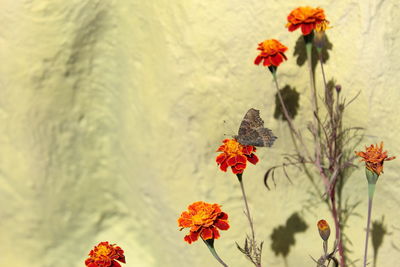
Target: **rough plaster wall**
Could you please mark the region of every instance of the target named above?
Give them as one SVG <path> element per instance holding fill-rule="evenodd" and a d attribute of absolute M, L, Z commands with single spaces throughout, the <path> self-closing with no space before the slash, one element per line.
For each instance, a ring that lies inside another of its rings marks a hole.
<path fill-rule="evenodd" d="M 289 47 L 289 60 L 279 68 L 280 84 L 291 83 L 302 93 L 300 116 L 309 116 L 308 77 L 305 67 L 297 67 L 292 52 L 299 33 L 288 33 L 284 27 L 286 15 L 297 5 L 322 6 L 334 27 L 329 31 L 329 39 L 335 45 L 325 71 L 343 85 L 343 94 L 350 98 L 361 89 L 361 95 L 347 113 L 347 123 L 367 127 L 366 144 L 383 140 L 392 154 L 400 155 L 397 133 L 399 129 L 399 77 L 400 25 L 396 23 L 400 9 L 397 1 L 192 1 L 97 1 L 93 0 L 49 1 L 1 0 L 0 59 L 0 93 L 0 217 L 0 266 L 82 266 L 89 249 L 103 239 L 117 243 L 126 251 L 128 266 L 218 266 L 201 241 L 188 246 L 182 239 L 185 232 L 178 232 L 176 219 L 189 203 L 199 200 L 223 204 L 223 210 L 229 214 L 231 227 L 216 244 L 220 254 L 232 266 L 251 266 L 235 248 L 234 240 L 240 242 L 248 231 L 238 183 L 232 173 L 221 173 L 214 164 L 215 150 L 225 136 L 234 134 L 246 110 L 251 107 L 259 108 L 266 123 L 279 138 L 273 149 L 259 149 L 260 164 L 246 169 L 245 181 L 257 233 L 265 242 L 263 261 L 266 266 L 284 266 L 283 258 L 274 256 L 270 248 L 270 235 L 273 228 L 283 224 L 291 214 L 302 210 L 309 184 L 302 175 L 294 174 L 292 186 L 286 179 L 278 179 L 276 188 L 268 192 L 262 185 L 263 172 L 269 167 L 281 162 L 281 154 L 287 152 L 291 144 L 286 125 L 273 119 L 274 89 L 270 75 L 262 68 L 253 65 L 257 42 L 276 37 Z M 400 166 L 396 160 L 387 164 L 386 171 L 378 186 L 373 214 L 376 219 L 383 215 L 391 235 L 386 236 L 378 258 L 378 266 L 395 266 L 400 256 L 393 246 L 400 247 L 397 225 L 400 183 L 397 176 Z M 332 221 L 328 211 L 322 203 L 314 213 L 302 213 L 309 227 L 307 231 L 296 235 L 296 245 L 291 251 L 287 260 L 288 266 L 311 266 L 309 255 L 318 256 L 321 252 L 320 241 L 315 229 L 315 222 L 322 217 Z M 352 217 L 347 232 L 353 243 L 352 259 L 360 258 L 363 252 L 366 184 L 362 167 L 353 174 L 345 193 L 354 201 L 362 201 L 357 210 L 363 217 Z M 305 127 L 306 122 L 297 118 L 296 123 Z"/>

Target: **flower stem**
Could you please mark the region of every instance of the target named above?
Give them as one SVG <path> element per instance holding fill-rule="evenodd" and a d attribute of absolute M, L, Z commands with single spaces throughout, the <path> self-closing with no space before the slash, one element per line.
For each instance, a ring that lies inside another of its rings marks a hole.
<path fill-rule="evenodd" d="M 276 75 L 276 71 L 275 69 L 272 73 L 274 81 L 277 91 L 278 96 L 282 109 L 284 115 L 287 121 L 292 132 L 298 137 L 298 134 L 294 127 L 291 117 L 288 112 L 287 108 L 284 102 L 281 94 L 280 91 Z"/>
<path fill-rule="evenodd" d="M 308 42 L 307 44 L 306 42 L 306 49 L 308 65 L 310 77 L 311 96 L 311 100 L 313 109 L 313 115 L 312 113 L 314 127 L 313 132 L 315 144 L 315 156 L 317 165 L 321 164 L 321 158 L 320 135 L 320 126 L 316 117 L 318 116 L 318 105 L 316 89 L 314 81 L 314 77 L 312 65 L 312 42 Z"/>
<path fill-rule="evenodd" d="M 300 134 L 296 129 L 293 123 L 292 119 L 284 102 L 280 91 L 276 75 L 276 69 L 273 69 L 272 73 L 277 92 L 278 97 L 280 102 L 283 113 L 288 123 L 293 140 L 294 146 L 295 144 L 296 151 L 300 152 L 297 143 L 293 137 L 293 135 L 295 135 L 299 141 L 303 148 L 303 151 L 306 155 L 308 158 L 308 152 L 305 145 L 304 144 L 302 138 Z"/>
<path fill-rule="evenodd" d="M 250 212 L 248 205 L 247 198 L 244 187 L 242 178 L 242 174 L 237 174 L 238 179 L 240 184 L 243 198 L 245 205 L 246 210 L 245 214 L 249 222 L 250 228 L 251 228 L 252 238 L 253 242 L 255 239 L 255 234 L 253 224 L 251 217 Z"/>
<path fill-rule="evenodd" d="M 245 214 L 249 222 L 249 223 L 251 230 L 252 239 L 251 240 L 252 244 L 251 247 L 256 248 L 255 232 L 254 229 L 253 222 L 251 217 L 246 195 L 243 183 L 242 177 L 242 173 L 236 174 L 240 184 L 244 202 L 245 203 L 245 207 L 246 209 Z M 256 267 L 261 267 L 261 257 L 260 260 L 255 260 L 252 258 L 250 258 L 250 259 Z"/>
<path fill-rule="evenodd" d="M 219 256 L 216 251 L 214 247 L 214 239 L 210 239 L 206 240 L 202 239 L 209 249 L 211 253 L 218 262 L 225 267 L 229 267 L 228 266 Z"/>
<path fill-rule="evenodd" d="M 318 108 L 317 97 L 316 88 L 314 82 L 314 78 L 312 66 L 312 42 L 308 42 L 310 43 L 306 43 L 306 49 L 308 65 L 310 77 L 310 84 L 312 92 L 312 98 L 313 110 L 317 115 L 318 113 Z"/>
<path fill-rule="evenodd" d="M 324 69 L 323 62 L 322 53 L 320 52 L 318 52 L 321 69 L 321 73 L 322 72 L 323 79 L 325 90 L 327 90 L 327 84 L 326 77 Z"/>
<path fill-rule="evenodd" d="M 338 250 L 340 257 L 339 259 L 341 267 L 345 267 L 346 266 L 345 261 L 345 257 L 344 252 L 343 243 L 339 218 L 336 206 L 335 193 L 335 184 L 332 189 L 330 198 L 331 198 L 332 215 L 334 220 L 335 226 L 335 237 L 338 243 Z"/>
<path fill-rule="evenodd" d="M 373 198 L 375 190 L 375 184 L 373 183 L 369 183 L 368 186 L 368 208 L 367 227 L 366 232 L 365 247 L 364 258 L 364 262 L 363 266 L 365 267 L 367 264 L 367 259 L 368 245 L 368 241 L 370 229 L 371 214 L 373 201 Z"/>

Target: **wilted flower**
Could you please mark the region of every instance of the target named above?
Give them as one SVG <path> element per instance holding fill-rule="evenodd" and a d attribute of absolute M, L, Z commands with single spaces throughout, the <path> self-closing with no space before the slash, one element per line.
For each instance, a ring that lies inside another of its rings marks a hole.
<path fill-rule="evenodd" d="M 330 228 L 328 224 L 325 220 L 322 220 L 318 221 L 317 225 L 319 232 L 319 233 L 321 237 L 324 241 L 327 241 L 330 235 Z"/>
<path fill-rule="evenodd" d="M 325 31 L 328 27 L 329 22 L 325 18 L 324 10 L 320 8 L 314 8 L 307 6 L 305 7 L 299 7 L 295 9 L 289 14 L 287 18 L 288 22 L 286 26 L 290 32 L 291 32 L 301 27 L 302 33 L 303 35 L 307 35 L 311 33 L 314 28 L 317 31 Z"/>
<path fill-rule="evenodd" d="M 257 50 L 261 51 L 259 55 L 256 58 L 254 62 L 257 66 L 258 65 L 263 61 L 263 65 L 266 66 L 278 66 L 284 61 L 282 60 L 287 60 L 286 55 L 285 57 L 284 52 L 286 52 L 288 48 L 275 39 L 271 39 L 269 40 L 265 40 L 265 41 L 258 44 L 258 46 Z"/>
<path fill-rule="evenodd" d="M 382 141 L 379 147 L 377 143 L 375 146 L 372 144 L 368 147 L 366 147 L 366 151 L 364 152 L 356 152 L 355 150 L 356 155 L 362 158 L 361 161 L 365 161 L 366 163 L 366 168 L 372 172 L 376 173 L 379 176 L 382 172 L 383 174 L 383 165 L 384 161 L 389 161 L 394 159 L 397 157 L 388 157 L 387 152 L 388 151 L 383 151 L 383 143 Z"/>
<path fill-rule="evenodd" d="M 188 211 L 183 211 L 178 221 L 178 226 L 182 229 L 190 227 L 190 233 L 183 238 L 190 244 L 198 239 L 199 235 L 203 240 L 213 239 L 217 239 L 220 237 L 218 229 L 222 230 L 226 230 L 230 227 L 228 223 L 228 215 L 220 210 L 220 205 L 216 204 L 210 204 L 202 201 L 198 201 L 188 206 Z"/>
<path fill-rule="evenodd" d="M 253 146 L 240 144 L 236 139 L 227 139 L 223 140 L 224 144 L 220 146 L 217 150 L 217 152 L 224 152 L 217 156 L 216 159 L 217 164 L 220 165 L 220 169 L 226 172 L 228 167 L 231 166 L 233 174 L 238 174 L 242 173 L 246 167 L 247 160 L 248 161 L 253 164 L 256 164 L 259 160 L 257 156 L 253 153 L 257 149 Z"/>
<path fill-rule="evenodd" d="M 85 260 L 86 267 L 122 267 L 117 261 L 124 263 L 126 263 L 125 259 L 124 252 L 120 247 L 114 244 L 110 244 L 107 242 L 101 242 L 91 250 L 89 254 L 89 258 Z"/>

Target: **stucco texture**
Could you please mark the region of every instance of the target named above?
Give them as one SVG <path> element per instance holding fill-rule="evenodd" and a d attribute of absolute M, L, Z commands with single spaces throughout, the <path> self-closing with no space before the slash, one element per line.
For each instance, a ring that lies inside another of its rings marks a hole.
<path fill-rule="evenodd" d="M 190 203 L 201 200 L 221 204 L 224 211 L 229 214 L 230 229 L 222 232 L 215 245 L 221 257 L 231 266 L 252 266 L 236 248 L 234 241 L 242 243 L 249 230 L 244 213 L 239 184 L 233 174 L 221 172 L 215 162 L 216 150 L 224 138 L 234 135 L 246 111 L 252 107 L 260 110 L 265 123 L 279 137 L 272 148 L 260 148 L 257 152 L 261 162 L 246 169 L 244 180 L 258 238 L 265 241 L 263 259 L 264 266 L 313 266 L 310 255 L 317 258 L 323 253 L 315 222 L 324 217 L 333 225 L 331 214 L 320 198 L 310 212 L 304 209 L 312 187 L 302 172 L 290 171 L 292 184 L 278 171 L 275 185 L 268 192 L 263 183 L 264 172 L 270 167 L 283 161 L 283 154 L 294 150 L 286 122 L 274 118 L 275 90 L 272 77 L 266 69 L 253 63 L 258 42 L 272 38 L 278 39 L 288 47 L 288 60 L 279 67 L 278 78 L 281 85 L 290 84 L 300 93 L 300 111 L 294 122 L 306 132 L 307 121 L 311 121 L 307 67 L 297 66 L 293 50 L 300 31 L 289 33 L 285 27 L 287 14 L 300 4 L 323 7 L 332 28 L 327 32 L 333 48 L 325 68 L 328 78 L 334 77 L 342 86 L 342 95 L 350 99 L 360 91 L 360 95 L 346 111 L 345 124 L 364 127 L 366 135 L 360 147 L 383 140 L 391 155 L 400 155 L 399 122 L 400 104 L 400 25 L 397 21 L 400 10 L 398 1 L 371 0 L 365 1 L 276 1 L 236 0 L 204 1 L 186 0 L 170 1 L 30 0 L 0 0 L 0 88 L 0 266 L 31 267 L 59 267 L 82 266 L 91 248 L 102 240 L 116 243 L 124 249 L 128 266 L 148 267 L 159 266 L 219 266 L 201 241 L 190 245 L 182 240 L 187 230 L 179 231 L 177 219 Z M 387 232 L 379 249 L 377 267 L 400 266 L 400 229 L 398 225 L 400 195 L 400 165 L 398 159 L 387 163 L 374 197 L 373 220 L 383 218 Z M 352 243 L 350 258 L 360 267 L 363 253 L 367 204 L 367 185 L 363 169 L 359 163 L 360 168 L 354 171 L 344 191 L 350 202 L 361 201 L 347 223 L 346 234 Z M 295 242 L 285 259 L 271 250 L 271 233 L 280 226 L 284 227 L 288 218 L 296 212 L 303 219 L 308 229 L 294 234 Z M 317 86 L 320 95 L 323 86 L 317 69 Z M 371 245 L 368 259 L 372 261 L 373 251 Z"/>

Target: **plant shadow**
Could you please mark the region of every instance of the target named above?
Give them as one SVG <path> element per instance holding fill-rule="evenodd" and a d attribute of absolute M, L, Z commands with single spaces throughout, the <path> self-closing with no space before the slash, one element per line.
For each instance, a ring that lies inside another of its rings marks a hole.
<path fill-rule="evenodd" d="M 305 43 L 303 37 L 304 36 L 300 36 L 296 42 L 294 51 L 293 56 L 297 57 L 296 62 L 298 66 L 303 66 L 307 61 L 307 56 Z M 329 60 L 330 56 L 328 50 L 332 50 L 333 49 L 333 45 L 329 40 L 327 36 L 324 37 L 326 37 L 325 44 L 322 48 L 321 50 L 321 54 L 322 62 L 325 63 Z M 318 53 L 316 48 L 314 44 L 313 46 L 312 51 L 312 63 L 313 73 L 315 74 L 316 67 L 318 63 Z"/>
<path fill-rule="evenodd" d="M 299 106 L 299 102 L 300 94 L 297 92 L 295 87 L 292 88 L 291 86 L 287 84 L 281 90 L 280 88 L 280 93 L 282 97 L 282 99 L 286 107 L 288 112 L 291 119 L 295 118 L 298 112 Z M 274 118 L 276 119 L 280 119 L 284 121 L 288 121 L 287 120 L 282 111 L 282 110 L 278 94 L 277 92 L 275 95 L 275 105 Z"/>
<path fill-rule="evenodd" d="M 299 214 L 296 212 L 289 217 L 284 225 L 280 225 L 273 229 L 272 233 L 270 236 L 272 242 L 271 244 L 271 248 L 274 252 L 276 256 L 281 255 L 284 259 L 285 264 L 287 267 L 287 257 L 290 251 L 290 248 L 295 245 L 296 241 L 295 240 L 295 233 L 305 232 L 308 227 L 303 218 L 301 218 Z"/>
<path fill-rule="evenodd" d="M 379 248 L 382 246 L 383 242 L 384 236 L 388 234 L 386 226 L 384 223 L 384 217 L 383 215 L 381 220 L 376 220 L 372 222 L 371 236 L 374 255 L 373 256 L 373 267 L 376 267 L 376 265 L 378 253 Z"/>

